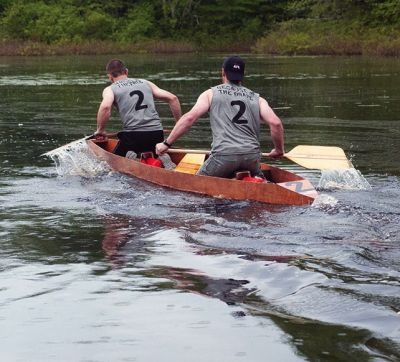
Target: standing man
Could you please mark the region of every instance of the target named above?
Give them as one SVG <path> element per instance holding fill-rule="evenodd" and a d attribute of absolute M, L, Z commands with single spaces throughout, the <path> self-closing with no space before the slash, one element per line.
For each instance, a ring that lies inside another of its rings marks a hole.
<path fill-rule="evenodd" d="M 232 177 L 237 170 L 249 170 L 253 176 L 263 176 L 260 170 L 260 145 L 259 141 L 260 123 L 263 122 L 269 125 L 274 148 L 268 155 L 273 158 L 278 158 L 284 155 L 284 132 L 282 123 L 266 101 L 256 93 L 242 86 L 242 82 L 244 75 L 245 63 L 239 56 L 233 56 L 225 59 L 222 66 L 222 78 L 223 84 L 218 85 L 202 93 L 193 107 L 189 112 L 183 115 L 165 141 L 156 145 L 156 152 L 160 155 L 167 151 L 176 140 L 188 131 L 195 121 L 209 111 L 213 138 L 211 154 L 196 174 L 202 175 L 224 177 Z"/>
<path fill-rule="evenodd" d="M 128 70 L 122 61 L 118 59 L 112 59 L 107 64 L 106 69 L 108 77 L 112 84 L 103 90 L 103 99 L 99 107 L 97 115 L 97 128 L 95 135 L 97 139 L 101 139 L 106 136 L 105 127 L 111 115 L 112 106 L 114 105 L 119 112 L 123 125 L 123 131 L 118 133 L 119 142 L 113 153 L 124 157 L 128 151 L 133 151 L 137 154 L 150 151 L 155 152 L 155 145 L 164 139 L 163 130 L 160 118 L 155 108 L 154 98 L 167 102 L 176 121 L 181 117 L 181 110 L 180 103 L 177 96 L 165 90 L 161 89 L 151 82 L 143 79 L 133 78 L 128 78 Z"/>

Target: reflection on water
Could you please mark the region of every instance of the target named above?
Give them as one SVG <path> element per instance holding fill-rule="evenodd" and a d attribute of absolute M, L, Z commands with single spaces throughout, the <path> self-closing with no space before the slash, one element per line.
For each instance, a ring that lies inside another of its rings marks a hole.
<path fill-rule="evenodd" d="M 346 58 L 266 58 L 249 56 L 247 85 L 263 94 L 284 120 L 288 150 L 299 144 L 332 145 L 342 147 L 355 166 L 355 170 L 323 172 L 302 169 L 286 160 L 275 161 L 277 165 L 298 173 L 319 185 L 319 196 L 311 207 L 274 206 L 256 203 L 221 200 L 169 190 L 115 173 L 88 153 L 84 142 L 77 142 L 54 157 L 55 163 L 41 154 L 94 132 L 96 110 L 106 81 L 103 72 L 108 57 L 0 58 L 0 124 L 0 281 L 1 359 L 5 361 L 111 361 L 183 360 L 188 361 L 263 361 L 269 357 L 279 361 L 318 360 L 396 361 L 400 359 L 400 249 L 399 228 L 400 168 L 394 150 L 399 149 L 399 65 L 391 59 Z M 202 91 L 218 81 L 221 56 L 153 58 L 145 56 L 127 56 L 130 72 L 155 81 L 159 85 L 178 94 L 186 112 Z M 180 142 L 183 147 L 208 148 L 211 142 L 208 119 L 203 117 Z M 157 106 L 166 128 L 174 125 L 168 107 L 161 103 Z M 112 117 L 109 131 L 120 128 L 118 117 Z M 261 143 L 268 150 L 267 132 L 263 130 Z"/>

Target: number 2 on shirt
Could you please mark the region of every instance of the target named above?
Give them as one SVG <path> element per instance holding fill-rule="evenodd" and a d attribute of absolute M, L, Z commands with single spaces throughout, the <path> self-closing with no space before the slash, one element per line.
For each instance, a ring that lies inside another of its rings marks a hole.
<path fill-rule="evenodd" d="M 136 111 L 147 108 L 149 107 L 146 105 L 142 105 L 143 99 L 144 101 L 144 96 L 143 92 L 139 91 L 140 90 L 136 90 L 129 93 L 132 98 L 135 94 L 136 95 L 138 96 L 138 100 L 136 104 L 135 109 Z"/>
<path fill-rule="evenodd" d="M 235 100 L 231 102 L 231 106 L 239 106 L 239 110 L 237 114 L 233 117 L 232 122 L 236 124 L 246 124 L 249 122 L 245 119 L 240 119 L 240 117 L 244 114 L 246 110 L 246 106 L 244 102 L 239 100 Z"/>

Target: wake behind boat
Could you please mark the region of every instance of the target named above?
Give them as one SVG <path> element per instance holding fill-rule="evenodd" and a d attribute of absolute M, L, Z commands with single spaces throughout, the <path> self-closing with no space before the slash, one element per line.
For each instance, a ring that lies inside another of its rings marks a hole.
<path fill-rule="evenodd" d="M 313 186 L 307 179 L 288 171 L 262 163 L 261 169 L 268 182 L 247 182 L 242 180 L 205 176 L 188 173 L 182 165 L 185 161 L 185 156 L 189 153 L 169 151 L 170 159 L 179 166 L 174 170 L 157 167 L 142 163 L 138 160 L 119 156 L 111 153 L 118 141 L 112 137 L 104 141 L 88 140 L 86 141 L 92 153 L 109 164 L 113 170 L 163 186 L 177 190 L 196 193 L 224 199 L 241 200 L 250 200 L 273 204 L 288 205 L 302 205 L 311 204 L 318 194 Z"/>

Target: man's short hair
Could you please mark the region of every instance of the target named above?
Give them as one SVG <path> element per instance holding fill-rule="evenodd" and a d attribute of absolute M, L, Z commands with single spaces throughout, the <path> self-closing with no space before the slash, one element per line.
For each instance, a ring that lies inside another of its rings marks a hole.
<path fill-rule="evenodd" d="M 124 74 L 127 70 L 126 66 L 125 65 L 121 60 L 117 59 L 113 59 L 109 61 L 106 67 L 106 70 L 109 75 L 110 73 L 112 77 L 117 77 Z"/>

